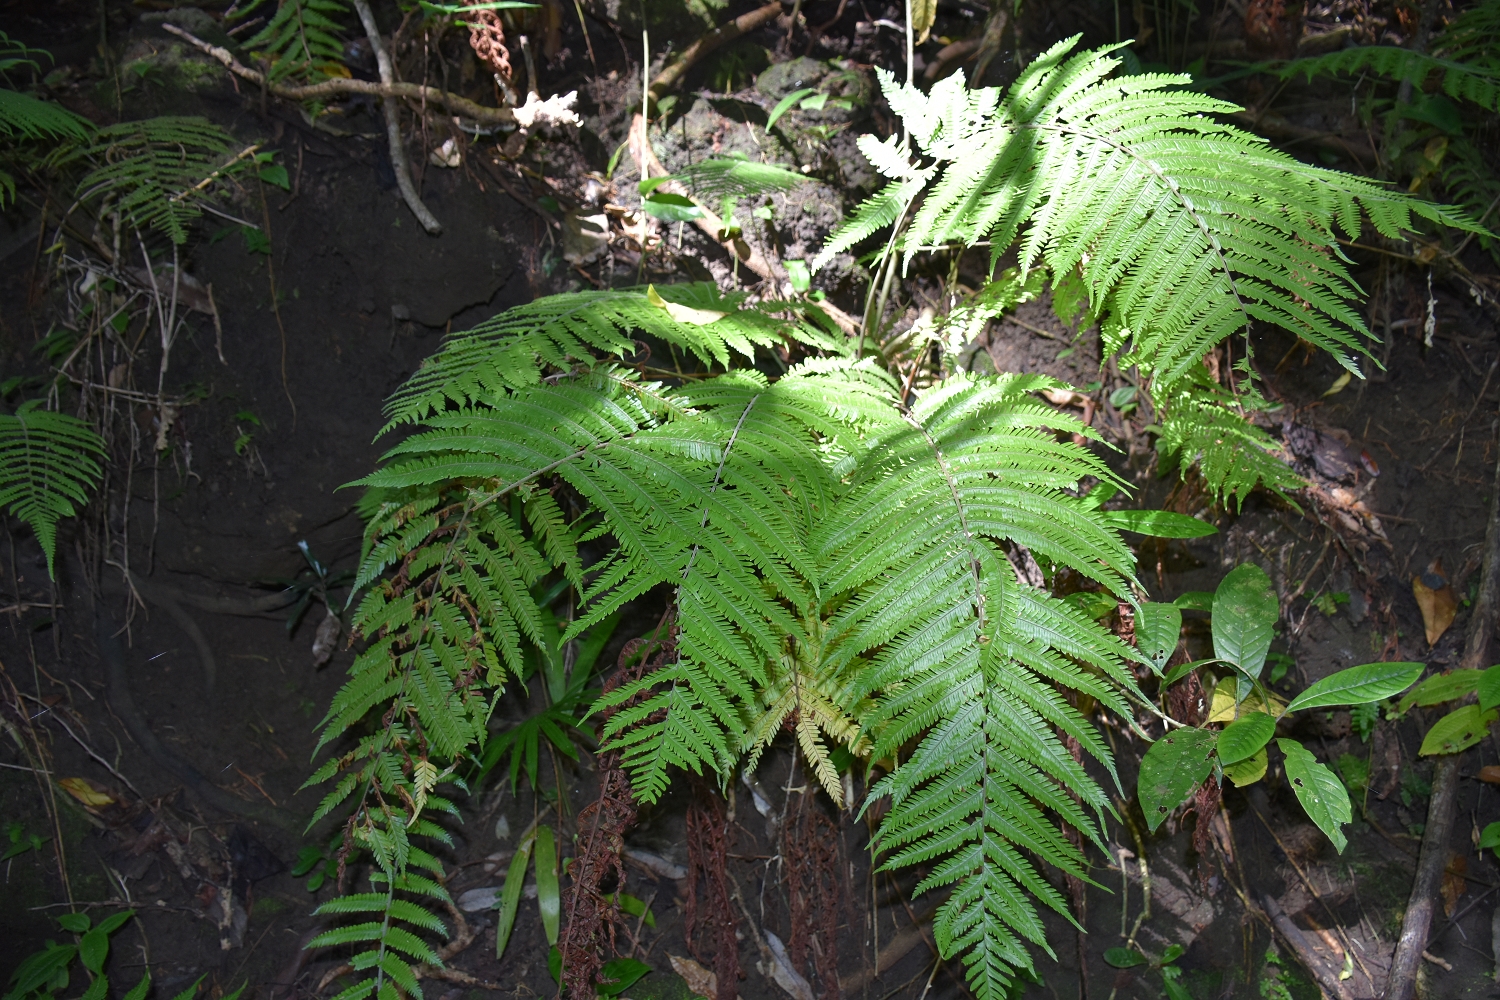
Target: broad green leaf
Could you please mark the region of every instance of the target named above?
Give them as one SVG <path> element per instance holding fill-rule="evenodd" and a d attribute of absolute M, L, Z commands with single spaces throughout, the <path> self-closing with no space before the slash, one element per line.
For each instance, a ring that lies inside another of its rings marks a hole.
<path fill-rule="evenodd" d="M 801 88 L 790 93 L 781 99 L 772 109 L 768 116 L 765 128 L 768 132 L 785 113 L 795 104 L 814 92 L 814 88 Z"/>
<path fill-rule="evenodd" d="M 1236 763 L 1223 766 L 1224 774 L 1233 782 L 1236 787 L 1245 787 L 1263 779 L 1268 766 L 1267 748 L 1263 747 L 1253 755 Z"/>
<path fill-rule="evenodd" d="M 1173 962 L 1185 952 L 1185 948 L 1180 944 L 1174 944 L 1166 946 L 1161 956 L 1160 961 L 1160 965 L 1166 965 Z"/>
<path fill-rule="evenodd" d="M 1237 567 L 1224 578 L 1214 596 L 1212 614 L 1212 632 L 1216 656 L 1237 666 L 1252 677 L 1258 677 L 1274 636 L 1274 627 L 1279 617 L 1279 605 L 1269 577 L 1256 565 L 1249 563 Z"/>
<path fill-rule="evenodd" d="M 1430 676 L 1400 700 L 1396 710 L 1401 715 L 1414 706 L 1427 707 L 1460 699 L 1475 691 L 1481 677 L 1481 672 L 1477 670 L 1458 669 Z"/>
<path fill-rule="evenodd" d="M 57 922 L 64 929 L 77 934 L 85 934 L 92 925 L 91 919 L 87 913 L 67 913 L 57 917 Z"/>
<path fill-rule="evenodd" d="M 1486 710 L 1500 706 L 1500 665 L 1495 665 L 1482 672 L 1477 687 L 1478 698 L 1481 709 Z"/>
<path fill-rule="evenodd" d="M 76 955 L 77 949 L 71 945 L 54 945 L 46 950 L 32 955 L 25 959 L 11 976 L 13 987 L 6 995 L 6 1000 L 24 997 L 51 984 L 58 974 L 65 971 Z"/>
<path fill-rule="evenodd" d="M 628 893 L 618 892 L 614 895 L 616 903 L 624 914 L 638 918 L 647 926 L 654 929 L 656 925 L 655 917 L 645 901 Z"/>
<path fill-rule="evenodd" d="M 1208 775 L 1211 767 L 1210 760 L 1218 734 L 1214 732 L 1195 728 L 1180 728 L 1172 731 L 1151 745 L 1142 761 L 1138 782 L 1138 797 L 1149 827 L 1154 832 L 1170 813 L 1187 800 Z"/>
<path fill-rule="evenodd" d="M 1285 738 L 1276 740 L 1285 757 L 1285 766 L 1287 778 L 1308 816 L 1331 840 L 1340 854 L 1348 844 L 1341 827 L 1352 820 L 1352 807 L 1346 790 L 1342 782 L 1329 768 L 1316 760 L 1312 753 L 1297 741 Z"/>
<path fill-rule="evenodd" d="M 109 935 L 100 928 L 95 928 L 82 936 L 79 943 L 79 957 L 85 968 L 96 975 L 101 974 L 109 949 Z"/>
<path fill-rule="evenodd" d="M 1142 604 L 1135 620 L 1135 635 L 1139 651 L 1149 659 L 1159 672 L 1177 648 L 1181 627 L 1182 616 L 1180 609 L 1171 604 L 1149 602 Z"/>
<path fill-rule="evenodd" d="M 557 944 L 561 910 L 554 834 L 549 826 L 539 826 L 536 832 L 535 857 L 535 870 L 540 916 L 549 944 Z"/>
<path fill-rule="evenodd" d="M 514 926 L 524 882 L 526 868 L 535 839 L 533 835 L 525 839 L 518 847 L 507 872 L 503 888 L 495 906 L 498 911 L 496 939 L 496 958 L 502 957 Z"/>
<path fill-rule="evenodd" d="M 1227 726 L 1218 736 L 1217 750 L 1221 765 L 1230 765 L 1251 757 L 1264 748 L 1274 734 L 1276 724 L 1270 715 L 1263 712 L 1251 712 Z"/>
<path fill-rule="evenodd" d="M 1435 723 L 1427 733 L 1419 750 L 1420 755 L 1450 754 L 1460 752 L 1475 745 L 1487 734 L 1489 726 L 1500 714 L 1495 709 L 1483 710 L 1475 703 L 1461 707 L 1449 713 Z"/>
<path fill-rule="evenodd" d="M 607 997 L 617 996 L 651 971 L 651 967 L 639 960 L 627 956 L 606 962 L 600 971 L 599 980 L 596 989 L 599 995 Z"/>
<path fill-rule="evenodd" d="M 646 213 L 658 219 L 670 222 L 681 222 L 690 221 L 704 216 L 704 210 L 689 198 L 685 196 L 667 192 L 654 192 L 642 200 L 642 206 Z"/>
<path fill-rule="evenodd" d="M 1478 848 L 1483 849 L 1500 849 L 1500 821 L 1488 824 L 1481 833 Z"/>
<path fill-rule="evenodd" d="M 1106 950 L 1103 957 L 1105 962 L 1112 967 L 1123 969 L 1145 964 L 1149 961 L 1146 956 L 1137 950 L 1121 947 L 1114 947 Z"/>
<path fill-rule="evenodd" d="M 1287 707 L 1287 713 L 1307 708 L 1341 707 L 1375 702 L 1395 696 L 1415 682 L 1426 667 L 1421 663 L 1397 662 L 1364 664 L 1339 671 L 1318 681 L 1296 696 Z"/>
<path fill-rule="evenodd" d="M 1169 511 L 1129 509 L 1104 512 L 1099 518 L 1106 524 L 1118 530 L 1126 530 L 1154 537 L 1178 539 L 1198 538 L 1218 533 L 1215 526 L 1190 516 Z"/>

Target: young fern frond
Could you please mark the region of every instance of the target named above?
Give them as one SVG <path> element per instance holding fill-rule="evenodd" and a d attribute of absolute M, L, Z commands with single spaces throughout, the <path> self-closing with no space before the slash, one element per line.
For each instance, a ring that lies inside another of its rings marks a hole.
<path fill-rule="evenodd" d="M 1316 76 L 1334 75 L 1357 76 L 1361 74 L 1378 75 L 1397 82 L 1410 81 L 1420 87 L 1434 72 L 1440 75 L 1439 88 L 1450 98 L 1469 101 L 1491 111 L 1500 111 L 1500 64 L 1486 65 L 1480 61 L 1426 54 L 1402 47 L 1370 45 L 1355 46 L 1318 56 L 1295 60 L 1277 70 L 1281 77 L 1300 75 L 1309 80 Z"/>
<path fill-rule="evenodd" d="M 0 505 L 32 528 L 47 560 L 49 576 L 53 576 L 57 523 L 87 503 L 89 493 L 98 485 L 103 473 L 98 460 L 105 454 L 104 442 L 87 423 L 72 416 L 41 409 L 39 400 L 22 404 L 13 415 L 0 415 Z"/>
<path fill-rule="evenodd" d="M 102 211 L 117 212 L 137 229 L 156 229 L 179 245 L 186 242 L 188 225 L 201 215 L 201 201 L 209 195 L 210 188 L 198 186 L 218 170 L 229 172 L 244 168 L 249 161 L 226 165 L 223 156 L 231 149 L 232 139 L 223 129 L 202 118 L 163 116 L 100 128 L 92 145 L 67 152 L 58 162 L 86 159 L 97 165 L 80 181 L 76 195 L 80 202 L 99 201 Z"/>

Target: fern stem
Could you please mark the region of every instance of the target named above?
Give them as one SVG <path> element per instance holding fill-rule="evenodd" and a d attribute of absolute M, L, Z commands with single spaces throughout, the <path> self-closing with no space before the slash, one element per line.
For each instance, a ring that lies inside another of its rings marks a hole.
<path fill-rule="evenodd" d="M 749 401 L 742 412 L 722 452 L 715 475 L 714 482 L 709 492 L 711 497 L 716 492 L 720 484 L 725 464 L 744 423 L 760 394 L 756 394 Z M 686 580 L 701 546 L 696 543 L 682 572 L 681 580 Z M 700 532 L 707 528 L 709 514 L 709 506 L 705 504 L 700 525 Z"/>

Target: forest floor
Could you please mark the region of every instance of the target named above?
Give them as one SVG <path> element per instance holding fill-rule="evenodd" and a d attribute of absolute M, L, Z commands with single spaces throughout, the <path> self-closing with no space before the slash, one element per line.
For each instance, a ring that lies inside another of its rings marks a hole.
<path fill-rule="evenodd" d="M 269 254 L 246 241 L 238 225 L 208 218 L 183 267 L 212 292 L 222 330 L 222 363 L 212 316 L 193 314 L 165 377 L 184 405 L 161 457 L 123 448 L 101 510 L 142 584 L 128 595 L 117 566 L 103 565 L 88 517 L 63 532 L 55 584 L 30 533 L 12 519 L 0 558 L 0 665 L 42 735 L 52 779 L 86 778 L 87 803 L 49 782 L 8 738 L 0 744 L 0 825 L 45 842 L 0 864 L 0 981 L 58 930 L 49 919 L 71 903 L 138 914 L 116 937 L 111 968 L 123 984 L 148 967 L 163 997 L 207 974 L 215 996 L 249 983 L 248 999 L 333 995 L 340 956 L 302 951 L 335 880 L 315 891 L 291 869 L 305 847 L 323 848 L 338 830 L 302 828 L 321 792 L 306 788 L 317 725 L 354 654 L 343 646 L 320 668 L 310 653 L 320 605 L 289 631 L 287 610 L 249 604 L 310 573 L 299 544 L 335 574 L 353 568 L 362 542 L 356 490 L 340 490 L 376 466 L 382 402 L 435 348 L 443 335 L 546 293 L 574 287 L 701 278 L 741 281 L 721 252 L 690 229 L 650 257 L 592 244 L 576 220 L 632 195 L 637 175 L 629 154 L 605 177 L 640 87 L 639 36 L 590 15 L 588 45 L 568 4 L 551 61 L 538 58 L 542 94 L 581 90 L 584 127 L 506 161 L 475 144 L 458 170 L 428 160 L 442 133 L 409 135 L 423 199 L 445 228 L 428 237 L 398 198 L 376 111 L 351 102 L 341 136 L 186 53 L 147 13 L 170 5 L 108 2 L 107 43 L 120 75 L 104 70 L 95 2 L 1 3 L 5 30 L 55 54 L 63 101 L 98 121 L 194 113 L 279 151 L 292 188 L 263 187 L 238 205 L 269 237 Z M 1288 424 L 1316 432 L 1306 471 L 1343 506 L 1252 495 L 1240 509 L 1215 510 L 1216 536 L 1141 548 L 1141 577 L 1157 601 L 1212 588 L 1227 570 L 1250 560 L 1268 570 L 1282 598 L 1287 691 L 1354 664 L 1385 659 L 1455 665 L 1475 585 L 1496 461 L 1497 327 L 1474 304 L 1414 267 L 1363 254 L 1356 277 L 1384 292 L 1385 370 L 1329 393 L 1342 369 L 1276 334 L 1256 338 L 1258 365 Z M 1425 725 L 1419 710 L 1361 737 L 1344 711 L 1309 720 L 1299 733 L 1366 788 L 1341 855 L 1314 829 L 1281 779 L 1229 791 L 1215 816 L 1171 822 L 1144 840 L 1113 818 L 1086 897 L 1085 935 L 1049 915 L 1051 948 L 1023 997 L 1157 998 L 1157 973 L 1109 968 L 1102 957 L 1142 911 L 1141 854 L 1149 863 L 1151 909 L 1138 938 L 1149 951 L 1182 944 L 1183 983 L 1194 998 L 1265 997 L 1273 979 L 1300 1000 L 1318 989 L 1238 894 L 1275 899 L 1362 997 L 1383 979 L 1410 887 L 1432 769 L 1416 752 Z M 767 107 L 798 86 L 871 87 L 869 65 L 902 65 L 896 3 L 806 3 L 809 22 L 831 21 L 817 46 L 773 19 L 690 80 L 654 142 L 669 168 L 710 152 L 764 153 L 813 169 L 809 190 L 775 200 L 783 258 L 810 253 L 871 180 L 852 137 L 891 125 L 877 100 L 860 113 L 809 115 L 784 143 L 762 129 Z M 929 900 L 907 900 L 911 877 L 869 876 L 869 821 L 810 801 L 784 752 L 768 756 L 756 788 L 730 788 L 728 856 L 747 1000 L 785 996 L 771 978 L 762 932 L 788 937 L 787 872 L 813 860 L 786 856 L 788 824 L 800 824 L 841 891 L 826 901 L 845 996 L 874 1000 L 965 995 L 958 963 L 933 963 Z M 1500 868 L 1477 832 L 1500 815 L 1500 796 L 1476 776 L 1500 757 L 1492 737 L 1466 757 L 1452 857 L 1421 983 L 1428 997 L 1493 996 L 1492 919 L 1500 920 Z M 638 1000 L 689 996 L 669 956 L 688 956 L 685 811 L 695 792 L 682 783 L 632 831 L 628 891 L 649 903 L 654 922 L 629 926 L 614 945 L 655 969 L 628 992 Z M 548 815 L 565 830 L 597 790 L 588 756 L 545 759 L 540 793 L 498 776 L 474 790 L 447 864 L 452 896 L 497 885 L 522 830 Z M 68 291 L 44 251 L 53 235 L 23 203 L 0 223 L 0 369 L 44 371 L 37 347 L 53 331 Z M 495 960 L 493 911 L 463 913 L 473 942 L 448 963 L 459 975 L 426 984 L 428 1000 L 554 994 L 542 928 L 527 901 L 504 959 Z M 1100 370 L 1096 338 L 1066 329 L 1039 299 L 974 344 L 974 368 L 1049 372 L 1081 387 L 1118 376 Z M 1149 469 L 1150 456 L 1103 386 L 1087 390 L 1117 467 L 1140 484 L 1142 505 L 1204 505 Z M 1050 41 L 1076 30 L 1106 42 L 1108 6 L 1028 4 L 1027 36 Z M 1427 571 L 1446 575 L 1460 601 L 1456 621 L 1429 645 L 1411 579 Z M 660 605 L 632 605 L 603 662 L 655 625 Z M 833 300 L 857 313 L 857 267 L 845 260 L 821 280 Z M 1132 789 L 1144 742 L 1111 728 L 1123 789 Z M 663 15 L 651 34 L 681 46 L 702 23 Z M 1188 653 L 1207 642 L 1204 622 L 1189 614 Z M 495 724 L 522 717 L 529 707 L 508 695 Z M 202 781 L 165 767 L 163 756 L 192 764 Z M 147 439 L 158 431 L 144 407 L 133 418 Z M 1193 843 L 1200 823 L 1213 826 L 1204 854 Z M 159 740 L 160 754 L 141 745 L 139 722 Z M 1338 517 L 1357 502 L 1380 519 Z M 99 633 L 119 635 L 115 661 Z M 942 16 L 973 19 L 970 4 Z"/>

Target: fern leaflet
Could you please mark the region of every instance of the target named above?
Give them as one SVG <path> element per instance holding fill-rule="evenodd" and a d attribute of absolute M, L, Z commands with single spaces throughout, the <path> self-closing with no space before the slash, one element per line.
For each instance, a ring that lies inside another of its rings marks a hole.
<path fill-rule="evenodd" d="M 73 516 L 76 506 L 83 506 L 103 475 L 98 459 L 104 455 L 104 442 L 89 425 L 75 417 L 38 408 L 41 401 L 23 403 L 13 415 L 0 415 L 0 504 L 31 527 L 46 556 L 49 576 L 53 576 L 57 524 L 61 518 Z"/>

